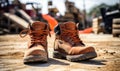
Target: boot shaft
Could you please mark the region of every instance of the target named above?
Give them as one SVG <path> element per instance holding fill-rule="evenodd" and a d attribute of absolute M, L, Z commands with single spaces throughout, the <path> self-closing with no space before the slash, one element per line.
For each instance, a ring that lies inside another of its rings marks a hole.
<path fill-rule="evenodd" d="M 76 24 L 73 22 L 67 22 L 60 24 L 56 27 L 58 28 L 60 28 L 55 31 L 56 35 L 56 39 L 59 39 L 69 43 L 71 46 L 84 46 L 84 45 L 79 37 L 78 32 L 78 30 Z"/>
<path fill-rule="evenodd" d="M 48 25 L 43 22 L 42 22 L 37 21 L 33 23 L 31 27 L 33 28 L 31 29 L 30 30 L 29 35 L 31 38 L 31 45 L 42 45 L 43 47 L 47 47 L 47 36 L 49 33 L 49 29 Z M 31 47 L 31 46 L 30 45 L 30 47 Z"/>

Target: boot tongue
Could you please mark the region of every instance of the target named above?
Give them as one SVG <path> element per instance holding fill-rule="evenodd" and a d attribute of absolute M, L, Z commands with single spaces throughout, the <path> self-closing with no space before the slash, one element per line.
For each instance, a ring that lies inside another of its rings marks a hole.
<path fill-rule="evenodd" d="M 65 25 L 65 29 L 68 30 L 76 30 L 76 24 L 72 22 L 68 22 L 64 23 Z"/>
<path fill-rule="evenodd" d="M 32 25 L 33 30 L 45 30 L 46 24 L 42 22 L 37 21 L 38 22 L 34 22 Z"/>

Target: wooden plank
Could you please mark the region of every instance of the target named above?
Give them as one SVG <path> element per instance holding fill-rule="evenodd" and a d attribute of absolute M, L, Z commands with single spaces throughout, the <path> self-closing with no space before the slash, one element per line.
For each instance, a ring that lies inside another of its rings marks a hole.
<path fill-rule="evenodd" d="M 113 18 L 113 23 L 116 24 L 120 24 L 120 18 L 115 18 L 114 20 Z"/>
<path fill-rule="evenodd" d="M 113 24 L 112 28 L 113 26 L 113 29 L 120 29 L 120 24 Z"/>
<path fill-rule="evenodd" d="M 100 27 L 100 23 L 102 22 L 102 17 L 97 17 L 99 18 L 95 18 L 91 21 L 93 21 L 92 25 L 93 24 L 92 26 L 93 30 L 94 33 L 97 34 L 100 32 L 103 32 L 103 28 Z"/>
<path fill-rule="evenodd" d="M 20 27 L 24 29 L 28 27 L 28 23 L 23 19 L 13 14 L 8 13 L 4 13 L 4 16 L 8 18 L 14 22 Z"/>
<path fill-rule="evenodd" d="M 21 13 L 21 15 L 31 23 L 33 23 L 33 21 L 29 15 L 23 10 L 18 10 L 19 13 Z"/>
<path fill-rule="evenodd" d="M 113 29 L 112 33 L 113 31 L 113 34 L 120 34 L 120 29 Z"/>

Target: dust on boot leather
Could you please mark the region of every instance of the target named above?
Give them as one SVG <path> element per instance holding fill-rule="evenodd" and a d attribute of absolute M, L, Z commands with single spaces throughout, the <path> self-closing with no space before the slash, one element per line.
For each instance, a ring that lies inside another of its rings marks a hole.
<path fill-rule="evenodd" d="M 31 40 L 30 40 L 28 44 L 28 48 L 24 55 L 24 63 L 33 62 L 39 62 L 37 61 L 42 62 L 47 62 L 48 61 L 48 57 L 47 44 L 47 35 L 50 34 L 48 25 L 43 22 L 37 21 L 33 23 L 31 27 L 32 28 L 30 28 L 27 30 L 25 30 L 27 31 L 29 35 Z M 24 30 L 25 31 L 22 31 L 21 33 L 26 31 Z"/>
<path fill-rule="evenodd" d="M 78 35 L 78 31 L 76 26 L 75 23 L 71 22 L 67 22 L 60 24 L 56 27 L 60 27 L 59 28 L 58 32 L 56 29 L 55 31 L 56 33 L 57 31 L 55 40 L 54 45 L 54 50 L 53 57 L 58 58 L 65 58 L 70 61 L 76 61 L 90 59 L 96 57 L 97 55 L 94 48 L 93 47 L 89 47 L 85 46 L 85 45 L 81 40 Z"/>

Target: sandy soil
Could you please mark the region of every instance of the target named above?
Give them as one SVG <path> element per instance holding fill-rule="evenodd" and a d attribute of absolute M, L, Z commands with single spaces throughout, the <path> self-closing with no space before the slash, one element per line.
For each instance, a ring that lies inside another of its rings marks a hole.
<path fill-rule="evenodd" d="M 82 40 L 83 40 L 86 45 L 90 46 L 94 46 L 96 51 L 97 51 L 98 57 L 94 59 L 85 61 L 75 62 L 70 62 L 66 60 L 56 59 L 52 58 L 53 45 L 54 39 L 54 33 L 51 38 L 49 36 L 48 39 L 49 46 L 48 44 L 49 50 L 48 48 L 49 54 L 50 59 L 49 59 L 48 63 L 40 64 L 42 63 L 38 63 L 26 64 L 28 65 L 23 64 L 22 57 L 23 59 L 24 51 L 25 51 L 27 46 L 27 42 L 29 39 L 29 37 L 28 36 L 22 39 L 17 35 L 4 35 L 0 36 L 0 71 L 120 71 L 120 38 L 113 38 L 112 35 L 105 35 L 85 34 L 81 34 L 80 36 Z"/>

